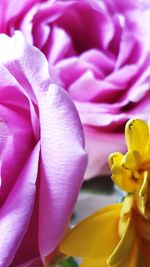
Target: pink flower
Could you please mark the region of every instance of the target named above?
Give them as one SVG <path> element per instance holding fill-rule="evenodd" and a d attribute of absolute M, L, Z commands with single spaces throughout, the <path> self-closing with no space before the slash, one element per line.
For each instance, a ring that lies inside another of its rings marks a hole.
<path fill-rule="evenodd" d="M 18 32 L 11 38 L 2 34 L 0 36 L 0 267 L 17 266 L 34 266 L 38 267 L 39 257 L 44 261 L 45 257 L 55 249 L 63 235 L 66 228 L 83 179 L 84 172 L 86 165 L 86 156 L 83 148 L 84 144 L 82 129 L 78 115 L 74 105 L 64 90 L 53 84 L 48 71 L 48 65 L 46 59 L 40 51 L 25 42 L 22 34 Z M 31 260 L 31 264 L 26 263 Z"/>
<path fill-rule="evenodd" d="M 150 10 L 147 6 L 146 1 L 140 1 L 129 0 L 125 1 L 115 0 L 84 0 L 80 1 L 74 0 L 63 1 L 63 0 L 42 1 L 34 0 L 17 2 L 13 0 L 7 6 L 5 1 L 1 1 L 3 11 L 1 31 L 6 32 L 12 36 L 14 29 L 19 29 L 23 31 L 28 41 L 32 43 L 44 52 L 49 62 L 51 70 L 55 78 L 70 94 L 76 105 L 83 124 L 86 141 L 86 147 L 89 153 L 89 163 L 86 176 L 89 177 L 100 174 L 105 174 L 108 172 L 107 163 L 107 155 L 113 151 L 123 151 L 125 147 L 123 136 L 125 122 L 130 118 L 135 117 L 147 119 L 150 108 L 150 94 L 149 90 L 150 74 L 150 40 L 149 36 L 150 18 Z"/>

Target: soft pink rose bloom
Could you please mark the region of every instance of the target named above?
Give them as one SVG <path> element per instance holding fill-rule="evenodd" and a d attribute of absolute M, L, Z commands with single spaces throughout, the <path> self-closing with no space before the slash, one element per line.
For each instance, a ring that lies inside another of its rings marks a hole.
<path fill-rule="evenodd" d="M 117 0 L 94 0 L 40 1 L 36 0 L 24 1 L 12 1 L 1 1 L 3 15 L 2 16 L 1 31 L 6 32 L 11 36 L 16 28 L 21 30 L 29 41 L 42 50 L 46 56 L 49 62 L 50 68 L 57 82 L 67 90 L 76 104 L 81 119 L 83 124 L 86 141 L 86 148 L 89 153 L 89 162 L 86 177 L 91 177 L 100 174 L 104 174 L 108 173 L 107 157 L 109 153 L 116 151 L 123 151 L 125 147 L 123 134 L 125 122 L 130 118 L 135 117 L 147 119 L 150 108 L 150 36 L 149 32 L 150 24 L 150 10 L 146 0 L 139 1 L 129 0 L 125 1 Z"/>
<path fill-rule="evenodd" d="M 66 92 L 54 84 L 49 74 L 47 61 L 42 53 L 37 49 L 26 43 L 22 34 L 18 32 L 11 38 L 3 34 L 0 35 L 0 267 L 15 266 L 39 266 L 39 256 L 44 262 L 44 258 L 56 248 L 65 231 L 75 202 L 82 183 L 87 160 L 84 150 L 84 141 L 82 127 L 76 110 L 71 100 Z"/>

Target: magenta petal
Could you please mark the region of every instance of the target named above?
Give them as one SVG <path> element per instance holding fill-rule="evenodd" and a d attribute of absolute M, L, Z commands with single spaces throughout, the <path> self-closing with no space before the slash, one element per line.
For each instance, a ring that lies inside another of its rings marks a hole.
<path fill-rule="evenodd" d="M 133 10 L 141 7 L 142 1 L 133 1 L 129 0 L 123 1 L 117 0 L 113 1 L 105 0 L 105 1 L 108 6 L 109 9 L 111 5 L 112 7 L 113 5 L 113 9 L 115 12 L 119 12 L 124 14 L 125 12 Z M 109 11 L 112 12 L 112 10 Z"/>
<path fill-rule="evenodd" d="M 85 153 L 83 149 L 84 143 L 82 130 L 77 112 L 66 92 L 58 88 L 54 85 L 50 85 L 49 92 L 41 97 L 39 105 L 40 109 L 41 133 L 41 177 L 40 186 L 39 229 L 39 245 L 42 258 L 50 253 L 57 245 L 63 235 L 77 197 L 83 178 L 87 160 Z"/>
<path fill-rule="evenodd" d="M 105 81 L 99 81 L 101 80 L 94 79 L 94 77 L 90 71 L 88 71 L 83 75 L 70 86 L 69 91 L 70 94 L 74 100 L 82 102 L 89 102 L 93 100 L 94 100 L 97 102 L 104 102 L 108 101 L 108 103 L 112 101 L 112 98 L 115 92 L 116 96 L 121 94 L 121 90 L 114 85 L 104 80 Z"/>
<path fill-rule="evenodd" d="M 48 59 L 49 63 L 52 65 L 57 64 L 55 63 L 66 57 L 71 56 L 74 54 L 76 54 L 74 50 L 72 41 L 66 32 L 58 27 L 54 26 L 56 27 L 53 27 L 53 30 L 47 43 L 44 49 L 43 48 L 44 53 Z M 61 39 L 61 43 L 60 41 Z"/>
<path fill-rule="evenodd" d="M 28 262 L 22 264 L 16 267 L 41 267 L 42 266 L 42 262 L 41 262 L 40 258 L 36 258 Z"/>
<path fill-rule="evenodd" d="M 1 34 L 0 37 L 0 61 L 11 73 L 18 82 L 20 84 L 25 87 L 26 93 L 36 103 L 36 95 L 41 91 L 46 91 L 51 81 L 51 78 L 49 72 L 48 63 L 45 58 L 43 54 L 36 48 L 28 44 L 25 40 L 21 32 L 17 31 L 13 37 L 11 38 L 5 35 Z M 7 54 L 6 52 L 7 49 Z"/>
<path fill-rule="evenodd" d="M 88 153 L 89 157 L 88 158 L 88 166 L 86 170 L 85 177 L 87 179 L 99 175 L 100 172 L 102 176 L 103 175 L 110 174 L 110 169 L 108 165 L 108 155 L 113 152 L 116 151 L 125 151 L 125 147 L 124 136 L 123 134 L 107 132 L 103 132 L 90 127 L 89 127 L 84 126 L 84 130 L 86 145 L 86 149 Z"/>
<path fill-rule="evenodd" d="M 104 72 L 105 73 L 113 71 L 115 63 L 114 58 L 109 55 L 108 55 L 100 50 L 92 49 L 89 50 L 85 52 L 81 55 L 82 60 L 84 60 L 89 63 L 96 67 L 100 70 Z"/>
<path fill-rule="evenodd" d="M 17 181 L 9 195 L 7 199 L 1 208 L 0 213 L 0 266 L 3 267 L 9 266 L 26 232 L 29 221 L 32 214 L 33 207 L 36 189 L 35 186 L 37 175 L 39 155 L 39 143 L 38 143 L 32 153 L 25 165 Z"/>
<path fill-rule="evenodd" d="M 127 66 L 127 65 L 121 68 L 122 69 L 117 70 L 108 76 L 106 77 L 105 81 L 106 81 L 115 85 L 119 87 L 124 88 L 126 89 L 128 85 L 129 82 L 132 81 L 132 80 L 135 76 L 137 72 L 137 66 L 135 65 L 131 65 Z"/>

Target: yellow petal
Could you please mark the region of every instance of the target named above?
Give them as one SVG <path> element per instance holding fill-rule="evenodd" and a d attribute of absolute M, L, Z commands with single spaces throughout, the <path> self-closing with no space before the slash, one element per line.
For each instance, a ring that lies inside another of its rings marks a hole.
<path fill-rule="evenodd" d="M 143 159 L 142 166 L 141 167 L 143 170 L 150 169 L 150 135 L 149 138 L 146 148 L 145 153 Z"/>
<path fill-rule="evenodd" d="M 146 205 L 148 190 L 148 184 L 149 180 L 148 171 L 144 171 L 143 174 L 143 182 L 136 196 L 137 206 L 141 214 L 145 217 L 147 217 L 146 214 Z"/>
<path fill-rule="evenodd" d="M 135 235 L 135 228 L 134 221 L 131 219 L 128 220 L 128 225 L 125 233 L 124 236 L 123 236 L 115 249 L 112 254 L 107 261 L 108 266 L 111 267 L 123 267 L 126 263 L 130 256 L 134 245 L 136 233 Z"/>
<path fill-rule="evenodd" d="M 137 151 L 142 155 L 144 154 L 148 140 L 149 135 L 149 131 L 147 123 L 142 120 L 138 119 L 132 119 L 127 122 L 125 129 L 125 135 L 126 141 L 128 148 L 129 151 Z"/>
<path fill-rule="evenodd" d="M 135 241 L 130 255 L 129 258 L 124 265 L 121 266 L 124 267 L 146 267 L 145 263 L 144 265 L 144 260 L 142 256 L 141 258 L 141 250 L 139 241 L 136 239 Z"/>
<path fill-rule="evenodd" d="M 108 162 L 111 169 L 114 165 L 120 166 L 121 164 L 121 162 L 124 156 L 122 156 L 124 155 L 118 152 L 114 152 L 116 153 L 111 153 L 108 157 Z"/>
<path fill-rule="evenodd" d="M 143 247 L 142 242 L 141 240 L 136 239 L 134 243 L 134 245 L 128 261 L 127 261 L 126 265 L 121 266 L 124 267 L 146 267 L 150 266 L 150 262 L 147 256 L 149 255 L 149 251 L 150 251 L 147 246 L 147 244 L 145 249 Z M 147 248 L 148 248 L 148 254 L 146 257 L 145 251 L 146 253 L 146 248 Z M 144 254 L 143 251 L 143 250 L 144 249 L 144 250 Z"/>
<path fill-rule="evenodd" d="M 129 258 L 124 265 L 120 266 L 123 267 L 145 267 L 147 266 L 143 265 L 143 263 L 144 259 L 142 257 L 142 261 L 140 261 L 139 257 L 140 251 L 140 246 L 138 240 L 135 240 L 132 250 L 131 254 L 130 254 Z M 139 265 L 139 261 L 140 262 L 142 263 L 142 265 Z"/>
<path fill-rule="evenodd" d="M 133 171 L 138 170 L 140 168 L 141 158 L 140 154 L 136 151 L 130 151 L 126 153 L 121 162 L 121 165 L 126 169 Z"/>
<path fill-rule="evenodd" d="M 131 215 L 131 211 L 133 206 L 134 201 L 134 197 L 133 195 L 130 195 L 126 196 L 123 202 L 123 204 L 122 208 L 120 212 L 120 217 L 118 230 L 120 238 L 121 237 L 123 237 L 125 233 L 128 226 L 128 220 Z"/>
<path fill-rule="evenodd" d="M 107 259 L 105 258 L 101 258 L 103 259 L 86 259 L 82 262 L 84 263 L 81 263 L 80 267 L 108 267 L 107 263 L 106 262 Z"/>
<path fill-rule="evenodd" d="M 120 202 L 119 204 L 115 204 L 102 209 L 87 218 L 81 222 L 70 231 L 66 236 L 62 242 L 60 246 L 60 251 L 67 255 L 73 256 L 77 256 L 85 258 L 94 258 L 92 259 L 101 258 L 107 258 L 112 252 L 120 240 L 118 234 L 118 228 L 119 216 L 122 205 Z"/>
<path fill-rule="evenodd" d="M 119 265 L 121 267 L 147 267 L 149 266 L 145 265 L 143 257 L 140 260 L 141 255 L 140 254 L 141 250 L 140 252 L 140 245 L 137 239 L 134 242 L 132 250 L 131 248 L 131 253 L 130 253 L 125 261 L 120 264 L 122 265 Z M 118 265 L 113 265 L 116 267 L 116 266 L 118 267 L 119 266 Z M 108 264 L 107 266 L 109 266 Z"/>
<path fill-rule="evenodd" d="M 131 171 L 129 171 L 123 168 L 122 165 L 122 161 L 124 156 L 120 153 L 116 152 L 109 155 L 108 161 L 111 168 L 112 173 L 112 177 L 111 177 L 114 182 L 115 183 L 123 190 L 127 192 L 133 192 L 136 187 L 136 182 L 132 179 L 132 175 Z"/>
<path fill-rule="evenodd" d="M 121 166 L 114 165 L 112 169 L 112 175 L 111 177 L 115 184 L 116 184 L 123 190 L 127 192 L 132 192 L 136 189 L 137 185 L 136 180 L 132 179 L 132 175 L 131 171 L 129 171 L 125 169 Z"/>

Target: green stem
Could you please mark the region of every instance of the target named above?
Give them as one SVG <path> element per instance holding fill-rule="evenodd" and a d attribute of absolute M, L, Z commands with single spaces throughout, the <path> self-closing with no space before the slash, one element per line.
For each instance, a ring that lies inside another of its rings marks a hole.
<path fill-rule="evenodd" d="M 71 257 L 67 259 L 60 262 L 59 265 L 62 267 L 78 267 L 78 265 L 76 261 L 75 261 L 73 257 Z"/>

